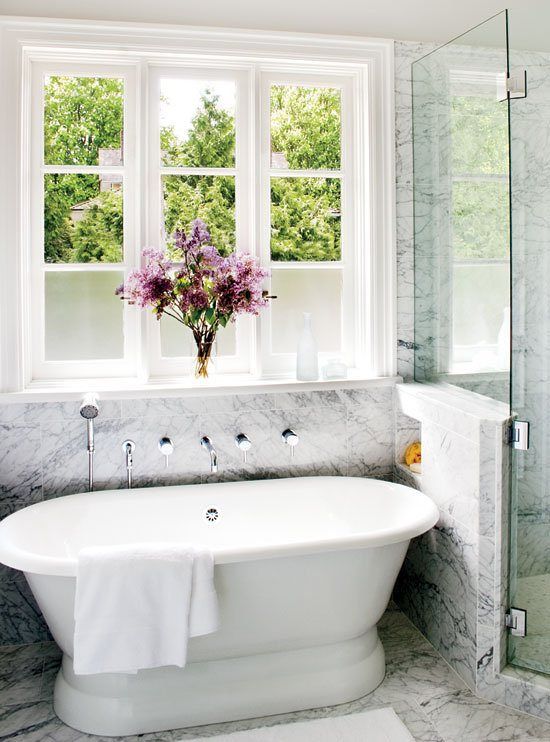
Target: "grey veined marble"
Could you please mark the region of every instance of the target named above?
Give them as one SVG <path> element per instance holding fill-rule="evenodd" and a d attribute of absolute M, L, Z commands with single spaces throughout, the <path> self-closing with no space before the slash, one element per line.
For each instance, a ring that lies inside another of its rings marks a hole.
<path fill-rule="evenodd" d="M 100 401 L 100 414 L 96 421 L 95 488 L 99 490 L 125 487 L 125 472 L 121 444 L 127 437 L 135 441 L 134 486 L 146 486 L 313 475 L 341 475 L 391 477 L 394 458 L 393 435 L 393 384 L 383 380 L 379 384 L 363 387 L 303 392 L 267 393 L 112 400 Z M 86 426 L 78 413 L 79 402 L 0 405 L 0 518 L 34 502 L 87 490 Z M 42 641 L 50 636 L 22 574 L 0 566 L 0 645 Z M 208 457 L 199 444 L 201 435 L 210 435 L 218 451 L 219 473 L 210 475 Z M 288 449 L 281 441 L 281 432 L 290 426 L 301 436 L 292 460 Z M 245 464 L 233 441 L 238 433 L 247 433 L 253 444 Z M 176 446 L 167 468 L 157 446 L 158 439 L 168 435 Z"/>
<path fill-rule="evenodd" d="M 469 691 L 461 680 L 401 612 L 391 605 L 379 624 L 380 636 L 386 652 L 387 672 L 383 682 L 375 692 L 351 703 L 307 711 L 195 728 L 113 739 L 117 742 L 174 742 L 197 738 L 214 739 L 219 735 L 241 730 L 357 713 L 373 708 L 392 707 L 417 742 L 525 742 L 550 739 L 550 724 L 477 698 Z M 51 703 L 53 684 L 60 659 L 58 650 L 51 644 L 36 644 L 29 647 L 0 648 L 0 735 L 2 739 L 59 742 L 99 742 L 102 738 L 85 735 L 62 724 L 54 714 Z"/>

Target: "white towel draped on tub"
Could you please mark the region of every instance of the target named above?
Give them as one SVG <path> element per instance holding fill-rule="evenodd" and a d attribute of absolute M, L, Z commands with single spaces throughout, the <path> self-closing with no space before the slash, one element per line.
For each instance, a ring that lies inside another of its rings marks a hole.
<path fill-rule="evenodd" d="M 74 672 L 82 675 L 100 673 L 135 673 L 141 669 L 172 665 L 183 667 L 186 663 L 188 637 L 212 633 L 218 629 L 218 605 L 213 580 L 213 559 L 211 553 L 179 544 L 148 543 L 144 544 L 93 547 L 82 549 L 78 556 L 75 608 Z"/>

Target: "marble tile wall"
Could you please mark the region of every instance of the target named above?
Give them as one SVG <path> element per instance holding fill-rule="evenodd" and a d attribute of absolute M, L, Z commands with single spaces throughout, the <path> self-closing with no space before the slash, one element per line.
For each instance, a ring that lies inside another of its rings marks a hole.
<path fill-rule="evenodd" d="M 303 392 L 187 397 L 143 398 L 100 401 L 100 414 L 96 422 L 95 480 L 97 490 L 125 487 L 125 471 L 121 444 L 128 437 L 136 442 L 134 477 L 135 486 L 315 475 L 343 475 L 391 478 L 394 460 L 393 425 L 393 382 L 381 380 L 362 387 Z M 79 401 L 70 402 L 0 405 L 0 517 L 41 500 L 86 490 L 87 482 L 86 425 L 78 413 Z M 28 643 L 48 638 L 47 631 L 22 574 L 0 566 L 0 644 Z M 219 473 L 210 475 L 208 455 L 199 446 L 201 435 L 210 435 L 218 451 Z M 288 449 L 281 441 L 281 432 L 289 426 L 301 436 L 292 461 Z M 167 469 L 157 446 L 159 438 L 166 435 L 174 441 L 175 449 Z M 245 465 L 233 439 L 242 431 L 254 442 Z"/>
<path fill-rule="evenodd" d="M 433 530 L 412 542 L 396 586 L 394 599 L 472 690 L 476 690 L 479 630 L 485 620 L 493 621 L 494 592 L 492 582 L 494 575 L 495 527 L 485 512 L 485 500 L 494 496 L 494 488 L 501 485 L 495 473 L 503 446 L 503 430 L 508 413 L 505 406 L 483 400 L 463 390 L 449 390 L 417 384 L 406 384 L 396 388 L 396 428 L 414 430 L 423 443 L 422 475 L 413 479 L 398 462 L 404 441 L 396 435 L 396 479 L 420 489 L 434 500 L 440 510 L 440 519 Z"/>
<path fill-rule="evenodd" d="M 412 62 L 435 48 L 433 44 L 410 42 L 395 42 L 395 125 L 396 147 L 395 151 L 396 187 L 397 316 L 398 333 L 397 352 L 398 374 L 406 380 L 412 380 L 414 376 L 414 254 L 413 231 L 413 167 L 411 66 Z"/>

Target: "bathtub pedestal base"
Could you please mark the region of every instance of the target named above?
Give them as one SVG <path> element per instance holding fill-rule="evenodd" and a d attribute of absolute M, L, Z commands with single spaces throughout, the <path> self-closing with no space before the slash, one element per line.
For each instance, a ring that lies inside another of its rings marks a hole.
<path fill-rule="evenodd" d="M 183 669 L 171 667 L 142 671 L 135 675 L 111 674 L 80 676 L 74 675 L 71 658 L 65 655 L 56 682 L 54 694 L 54 708 L 60 719 L 70 726 L 87 733 L 108 736 L 123 736 L 276 714 L 347 702 L 358 698 L 374 690 L 382 682 L 385 671 L 384 652 L 375 627 L 359 637 L 333 644 L 249 656 L 190 663 Z"/>

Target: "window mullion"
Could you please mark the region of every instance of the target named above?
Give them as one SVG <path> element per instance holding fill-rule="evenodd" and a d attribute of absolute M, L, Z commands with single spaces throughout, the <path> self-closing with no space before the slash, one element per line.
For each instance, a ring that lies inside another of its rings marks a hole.
<path fill-rule="evenodd" d="M 272 178 L 297 178 L 301 177 L 306 178 L 327 178 L 342 179 L 346 176 L 342 169 L 336 170 L 306 169 L 300 169 L 296 170 L 279 168 L 271 168 L 268 175 Z"/>

